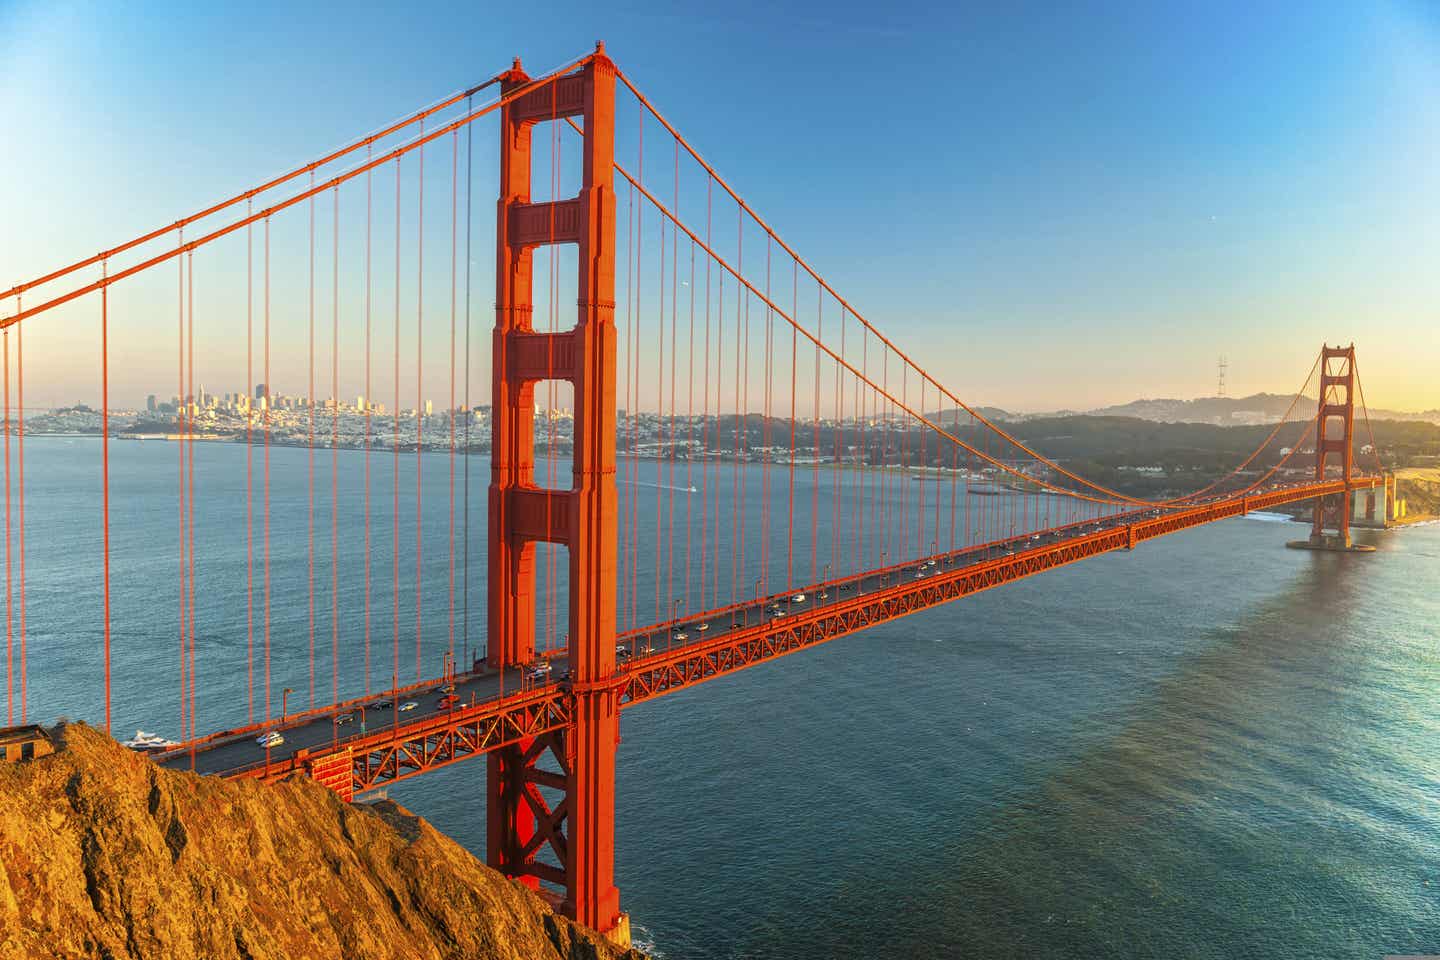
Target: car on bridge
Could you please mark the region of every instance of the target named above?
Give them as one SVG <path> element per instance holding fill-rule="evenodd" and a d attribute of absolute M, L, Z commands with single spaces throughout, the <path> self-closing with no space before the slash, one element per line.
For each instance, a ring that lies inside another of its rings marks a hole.
<path fill-rule="evenodd" d="M 267 749 L 282 745 L 285 741 L 283 736 L 277 731 L 270 731 L 256 738 L 257 745 Z"/>
<path fill-rule="evenodd" d="M 353 722 L 355 718 L 354 712 L 347 712 L 336 715 L 334 723 L 337 725 L 345 725 Z"/>
<path fill-rule="evenodd" d="M 369 709 L 374 710 L 384 710 L 389 709 L 393 706 L 393 702 L 389 699 L 381 699 L 371 704 Z"/>
<path fill-rule="evenodd" d="M 414 710 L 418 707 L 418 703 L 414 701 L 408 701 L 401 704 L 398 708 L 398 712 L 406 712 Z"/>
<path fill-rule="evenodd" d="M 446 708 L 451 707 L 459 703 L 460 698 L 455 693 L 448 693 L 439 699 L 438 706 L 442 708 Z"/>

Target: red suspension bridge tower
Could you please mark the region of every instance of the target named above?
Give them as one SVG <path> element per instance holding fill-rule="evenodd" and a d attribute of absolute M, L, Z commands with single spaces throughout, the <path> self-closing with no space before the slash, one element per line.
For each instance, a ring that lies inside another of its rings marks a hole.
<path fill-rule="evenodd" d="M 542 541 L 566 546 L 569 559 L 569 662 L 573 680 L 575 717 L 567 729 L 490 753 L 488 764 L 488 859 L 493 866 L 534 886 L 542 879 L 565 887 L 564 912 L 594 929 L 628 941 L 628 920 L 621 914 L 613 878 L 615 765 L 620 690 L 615 677 L 617 557 L 615 251 L 615 198 L 613 174 L 615 68 L 601 47 L 580 70 L 514 99 L 501 110 L 500 196 L 497 211 L 496 320 L 493 345 L 492 480 L 489 495 L 489 656 L 495 668 L 531 662 L 535 652 L 535 544 Z M 533 444 L 534 385 L 545 380 L 568 380 L 575 388 L 573 483 L 570 490 L 544 490 L 535 483 Z M 531 202 L 532 133 L 538 122 L 563 122 L 570 117 L 583 117 L 582 180 L 577 197 L 540 203 Z M 574 242 L 578 247 L 578 318 L 573 330 L 548 334 L 533 329 L 533 251 L 538 245 Z M 517 61 L 501 80 L 505 95 L 531 82 Z M 558 868 L 536 858 L 546 845 L 560 864 Z M 553 808 L 540 791 L 541 786 L 564 796 Z M 547 755 L 560 772 L 539 765 Z"/>
<path fill-rule="evenodd" d="M 1352 547 L 1350 531 L 1352 500 L 1355 352 L 1353 344 L 1345 348 L 1324 346 L 1320 360 L 1320 379 L 1315 436 L 1315 479 L 1320 482 L 1326 480 L 1328 467 L 1338 462 L 1346 486 L 1343 493 L 1320 497 L 1315 500 L 1310 544 L 1347 549 Z M 1327 539 L 1326 530 L 1334 531 L 1334 539 Z"/>

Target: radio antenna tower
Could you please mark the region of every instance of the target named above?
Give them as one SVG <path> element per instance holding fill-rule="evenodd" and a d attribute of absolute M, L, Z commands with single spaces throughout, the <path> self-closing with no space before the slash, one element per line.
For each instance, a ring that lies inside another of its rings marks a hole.
<path fill-rule="evenodd" d="M 1227 358 L 1222 354 L 1218 359 L 1218 371 L 1217 396 L 1223 399 L 1226 395 L 1225 384 L 1226 373 L 1228 366 Z"/>

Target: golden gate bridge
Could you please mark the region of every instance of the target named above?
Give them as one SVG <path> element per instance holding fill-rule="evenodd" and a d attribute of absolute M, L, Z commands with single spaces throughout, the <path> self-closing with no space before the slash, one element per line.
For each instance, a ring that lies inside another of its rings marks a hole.
<path fill-rule="evenodd" d="M 110 328 L 125 283 L 156 282 L 173 308 L 177 414 L 175 612 L 179 744 L 154 755 L 159 764 L 261 781 L 306 774 L 346 799 L 474 757 L 487 758 L 487 857 L 493 866 L 547 893 L 574 919 L 624 940 L 629 932 L 613 877 L 615 758 L 623 709 L 980 591 L 1207 523 L 1305 500 L 1316 503 L 1307 547 L 1347 550 L 1358 491 L 1370 520 L 1394 492 L 1370 440 L 1354 347 L 1323 347 L 1286 414 L 1257 448 L 1219 479 L 1186 495 L 1149 501 L 1095 483 L 983 417 L 880 331 L 756 212 L 597 45 L 596 51 L 534 78 L 516 61 L 510 69 L 227 200 L 8 290 L 4 318 L 7 722 L 26 721 L 29 707 L 25 522 L 24 330 L 51 320 L 98 325 L 100 523 L 95 580 L 102 595 L 105 726 L 112 722 L 112 655 L 126 640 L 111 627 Z M 200 325 L 246 332 L 245 637 L 245 704 L 213 707 L 246 722 L 206 730 L 196 684 L 202 670 L 195 525 L 206 517 L 205 488 L 195 482 L 196 442 L 206 416 L 195 389 L 197 254 L 202 260 Z M 480 121 L 499 123 L 490 376 L 485 655 L 470 659 L 468 600 L 473 133 Z M 271 529 L 271 450 L 276 412 L 254 389 L 273 382 L 272 348 L 286 361 L 307 358 L 306 530 Z M 363 604 L 340 606 L 339 402 L 342 366 L 348 383 L 363 381 L 363 469 Z M 278 636 L 271 619 L 273 585 L 300 578 L 307 588 L 304 636 Z M 422 539 L 422 466 L 448 472 L 447 537 Z M 426 672 L 421 594 L 427 586 L 445 595 L 444 663 Z M 440 437 L 423 435 L 428 333 L 431 383 L 449 391 Z M 309 673 L 276 677 L 271 651 L 304 640 Z M 535 415 L 569 404 L 574 412 L 569 455 L 557 459 L 557 417 Z M 204 284 L 244 271 L 243 293 L 226 286 L 223 308 L 204 307 Z M 373 577 L 372 529 L 389 526 L 389 578 Z M 305 538 L 304 563 L 278 560 L 275 540 Z M 422 556 L 446 558 L 443 584 L 424 584 Z M 373 666 L 388 652 L 390 684 L 372 685 Z M 373 496 L 372 476 L 388 472 L 390 497 Z M 401 540 L 413 534 L 414 568 L 401 564 Z M 375 401 L 377 386 L 391 388 L 389 418 Z M 402 503 L 402 457 L 415 478 Z M 290 711 L 290 683 L 308 696 Z M 398 442 L 413 419 L 415 442 Z"/>

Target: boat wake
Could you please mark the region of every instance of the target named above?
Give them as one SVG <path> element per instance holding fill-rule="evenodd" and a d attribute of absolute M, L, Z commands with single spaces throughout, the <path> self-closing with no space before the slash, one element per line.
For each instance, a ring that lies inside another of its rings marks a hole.
<path fill-rule="evenodd" d="M 1245 515 L 1246 519 L 1249 519 L 1262 522 L 1281 523 L 1287 523 L 1292 522 L 1292 518 L 1286 514 L 1255 511 Z"/>
<path fill-rule="evenodd" d="M 689 493 L 699 493 L 698 488 L 694 486 L 687 486 L 660 484 L 643 481 L 623 481 L 632 485 L 655 489 Z"/>

